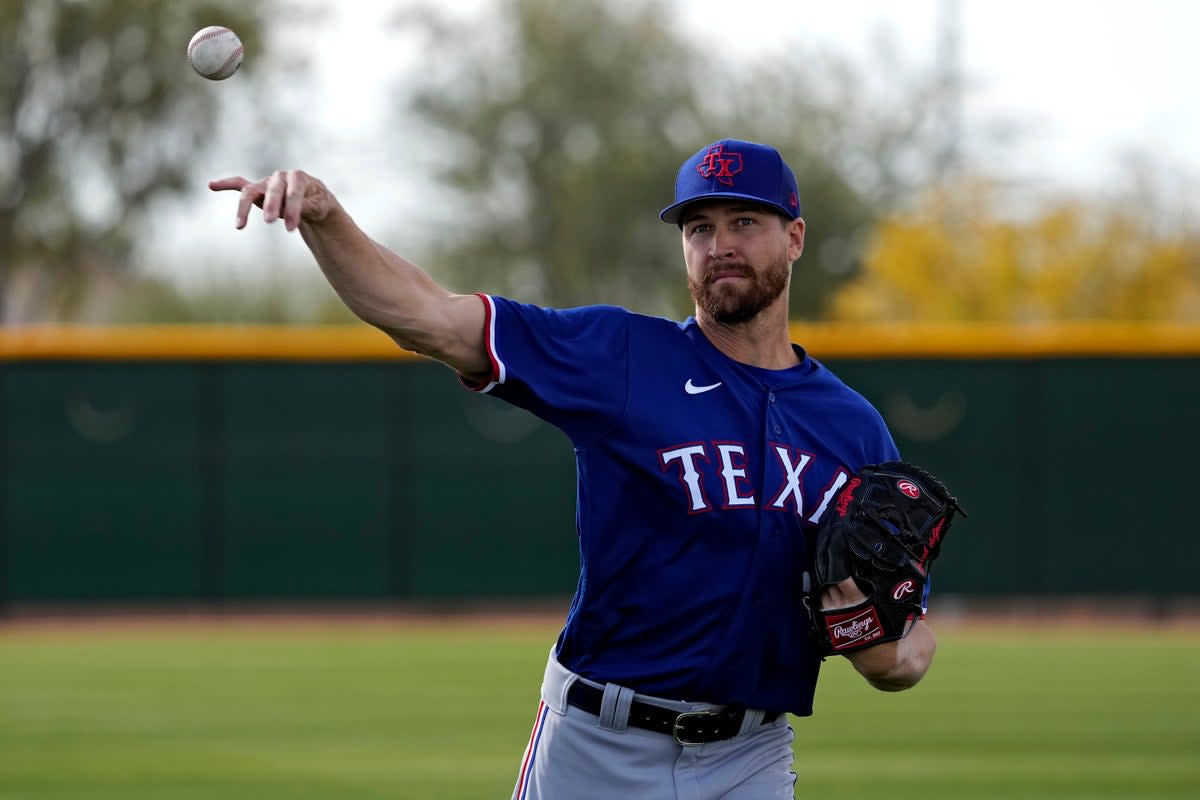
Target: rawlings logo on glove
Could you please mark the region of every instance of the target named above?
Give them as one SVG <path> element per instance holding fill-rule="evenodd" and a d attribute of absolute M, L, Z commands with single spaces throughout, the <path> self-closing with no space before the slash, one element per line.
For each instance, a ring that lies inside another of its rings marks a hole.
<path fill-rule="evenodd" d="M 804 573 L 805 601 L 821 655 L 840 654 L 905 637 L 923 613 L 922 602 L 930 566 L 938 555 L 955 513 L 967 515 L 941 482 L 922 469 L 902 461 L 864 466 L 847 482 L 818 530 L 812 573 Z M 868 599 L 850 608 L 822 610 L 819 603 L 826 589 L 851 577 Z"/>

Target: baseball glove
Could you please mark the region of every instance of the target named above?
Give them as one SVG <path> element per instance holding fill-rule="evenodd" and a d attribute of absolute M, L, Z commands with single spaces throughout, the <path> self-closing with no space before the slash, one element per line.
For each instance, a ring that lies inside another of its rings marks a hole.
<path fill-rule="evenodd" d="M 863 466 L 847 483 L 825 514 L 817 534 L 812 573 L 804 575 L 805 602 L 821 656 L 843 654 L 907 636 L 924 612 L 922 604 L 931 564 L 936 559 L 955 513 L 966 514 L 944 485 L 927 472 L 903 461 Z M 825 611 L 819 606 L 823 590 L 851 576 L 868 599 L 852 607 Z"/>

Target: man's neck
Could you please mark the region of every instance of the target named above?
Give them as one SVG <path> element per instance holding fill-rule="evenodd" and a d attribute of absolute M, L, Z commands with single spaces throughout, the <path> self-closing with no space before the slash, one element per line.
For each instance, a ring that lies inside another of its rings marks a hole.
<path fill-rule="evenodd" d="M 743 323 L 729 324 L 715 321 L 700 309 L 696 309 L 696 319 L 701 331 L 718 350 L 734 361 L 766 369 L 785 369 L 798 365 L 800 360 L 791 344 L 786 305 L 772 305 L 750 320 Z"/>

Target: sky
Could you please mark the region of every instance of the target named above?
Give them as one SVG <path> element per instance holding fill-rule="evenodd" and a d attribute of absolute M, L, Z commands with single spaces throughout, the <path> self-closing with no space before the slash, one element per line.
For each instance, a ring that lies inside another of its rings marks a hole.
<path fill-rule="evenodd" d="M 936 64 L 940 28 L 948 13 L 960 20 L 960 67 L 966 80 L 963 106 L 965 142 L 985 120 L 999 116 L 1020 119 L 1027 127 L 1024 143 L 1001 169 L 1047 186 L 1099 192 L 1118 175 L 1121 153 L 1140 149 L 1182 174 L 1200 174 L 1200 4 L 1189 0 L 865 0 L 837 3 L 801 0 L 673 0 L 679 29 L 702 43 L 712 42 L 734 57 L 775 52 L 797 42 L 843 52 L 869 65 L 882 30 L 892 37 L 905 62 L 920 67 Z M 313 59 L 314 87 L 304 95 L 307 106 L 320 111 L 290 145 L 300 163 L 279 166 L 302 168 L 325 179 L 368 232 L 418 208 L 420 200 L 394 185 L 381 186 L 381 121 L 387 107 L 387 85 L 420 65 L 420 54 L 404 52 L 382 26 L 383 14 L 396 0 L 355 0 L 341 4 L 328 22 L 306 30 L 299 42 Z M 256 253 L 263 257 L 305 253 L 300 242 L 281 243 L 282 229 L 258 224 L 236 233 L 232 226 L 234 199 L 208 194 L 201 185 L 184 210 L 177 210 L 159 226 L 166 232 L 148 260 L 163 264 L 182 261 L 201 248 L 237 255 Z M 233 139 L 209 160 L 213 176 L 242 173 L 245 158 Z M 459 0 L 454 9 L 465 15 L 476 14 L 487 0 Z M 254 69 L 250 52 L 242 69 Z"/>

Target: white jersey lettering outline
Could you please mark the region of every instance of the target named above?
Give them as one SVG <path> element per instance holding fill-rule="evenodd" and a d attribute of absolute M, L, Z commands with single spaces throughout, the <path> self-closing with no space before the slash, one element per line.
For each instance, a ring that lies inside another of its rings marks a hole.
<path fill-rule="evenodd" d="M 792 465 L 790 452 L 791 448 L 783 445 L 775 444 L 772 448 L 778 457 L 785 474 L 785 484 L 769 507 L 782 509 L 786 506 L 788 495 L 794 497 L 796 515 L 803 514 L 804 504 L 803 490 L 800 483 L 801 477 L 813 459 L 812 455 L 798 451 L 799 459 L 798 464 Z"/>
<path fill-rule="evenodd" d="M 694 444 L 661 451 L 659 455 L 663 471 L 667 469 L 671 462 L 677 460 L 681 462 L 680 481 L 687 491 L 690 499 L 690 505 L 689 514 L 707 510 L 711 508 L 704 494 L 703 486 L 700 479 L 700 473 L 696 467 L 695 462 L 696 456 L 708 460 L 705 444 Z"/>
<path fill-rule="evenodd" d="M 823 495 L 821 502 L 807 521 L 815 524 L 818 523 L 829 504 L 848 480 L 848 473 L 840 469 L 837 474 Z"/>
<path fill-rule="evenodd" d="M 722 478 L 725 491 L 725 508 L 754 506 L 756 502 L 753 492 L 748 496 L 742 496 L 738 494 L 737 480 L 741 480 L 750 483 L 745 467 L 747 460 L 744 446 L 732 443 L 714 443 L 720 456 L 721 469 L 720 473 Z M 734 466 L 733 461 L 733 454 L 741 456 L 742 461 L 741 466 Z"/>
<path fill-rule="evenodd" d="M 725 502 L 720 508 L 729 509 L 758 507 L 756 495 L 752 489 L 748 495 L 739 494 L 737 482 L 742 481 L 752 487 L 756 481 L 750 474 L 745 445 L 737 442 L 695 442 L 658 450 L 661 471 L 665 472 L 677 461 L 679 465 L 677 479 L 687 495 L 689 515 L 715 510 L 705 490 L 705 471 L 697 462 L 702 460 L 717 468 L 717 475 L 721 479 Z M 771 443 L 785 478 L 782 486 L 771 501 L 761 507 L 765 510 L 790 511 L 809 523 L 817 524 L 832 501 L 848 480 L 849 474 L 843 466 L 839 466 L 821 494 L 820 503 L 806 516 L 803 477 L 816 460 L 816 456 L 779 443 Z M 709 446 L 715 448 L 720 464 L 713 465 Z"/>

